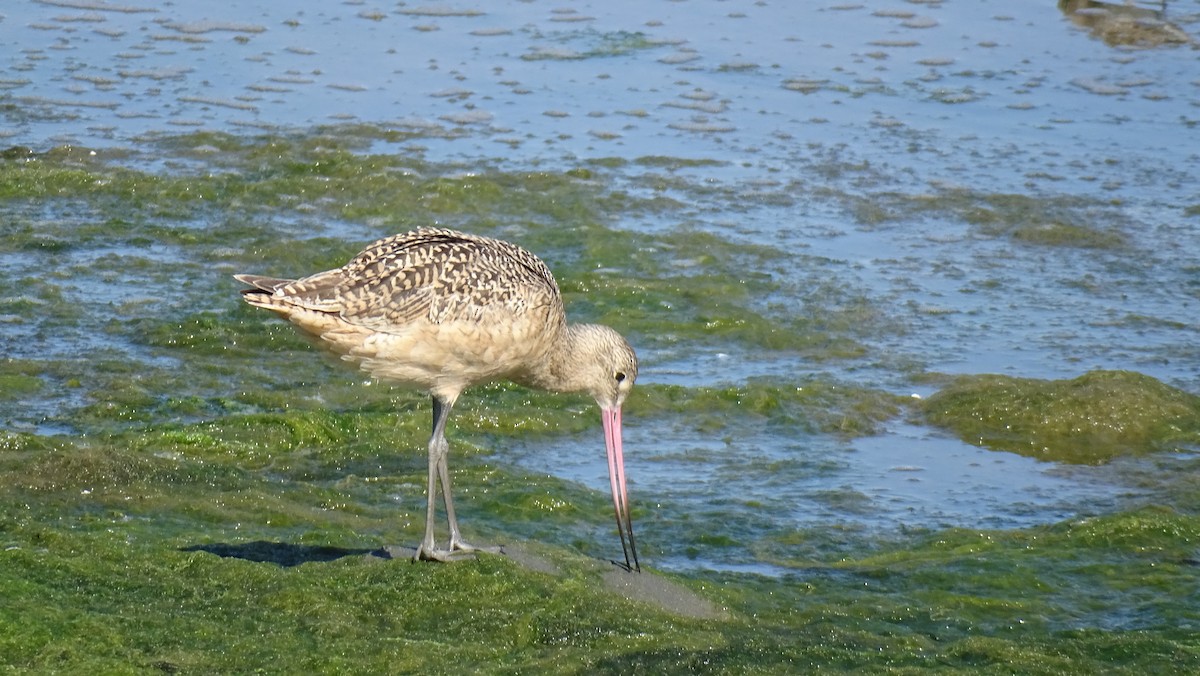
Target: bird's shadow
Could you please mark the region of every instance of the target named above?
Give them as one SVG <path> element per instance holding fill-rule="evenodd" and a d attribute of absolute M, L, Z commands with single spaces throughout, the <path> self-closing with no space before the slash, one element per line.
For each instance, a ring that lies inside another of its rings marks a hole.
<path fill-rule="evenodd" d="M 386 559 L 394 558 L 389 548 L 380 548 L 372 549 L 306 545 L 281 542 L 254 541 L 243 543 L 216 543 L 200 544 L 181 547 L 180 551 L 203 551 L 225 558 L 234 558 L 263 563 L 271 563 L 284 567 L 291 567 L 306 563 L 317 562 L 328 562 L 350 556 L 370 556 Z"/>

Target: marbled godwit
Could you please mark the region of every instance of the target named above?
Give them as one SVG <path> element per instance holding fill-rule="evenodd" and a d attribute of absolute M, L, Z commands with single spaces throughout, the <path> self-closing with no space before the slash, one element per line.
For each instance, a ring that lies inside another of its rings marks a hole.
<path fill-rule="evenodd" d="M 234 277 L 254 288 L 243 290 L 244 300 L 288 319 L 326 348 L 376 378 L 429 391 L 433 405 L 433 426 L 429 445 L 426 528 L 415 558 L 445 561 L 480 549 L 463 541 L 456 520 L 447 465 L 448 445 L 444 432 L 449 413 L 461 392 L 472 384 L 499 379 L 557 392 L 587 392 L 601 409 L 614 507 L 627 569 L 640 571 L 629 511 L 622 450 L 621 407 L 637 376 L 636 354 L 620 334 L 607 326 L 567 323 L 562 298 L 551 271 L 539 258 L 513 244 L 445 229 L 422 229 L 375 241 L 343 267 L 294 280 L 240 274 Z M 435 502 L 439 481 L 450 531 L 449 547 L 443 551 L 434 545 Z"/>

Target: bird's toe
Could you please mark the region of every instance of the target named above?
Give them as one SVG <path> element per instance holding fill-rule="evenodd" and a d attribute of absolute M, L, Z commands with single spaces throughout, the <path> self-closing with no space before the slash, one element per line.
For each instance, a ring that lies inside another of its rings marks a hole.
<path fill-rule="evenodd" d="M 459 552 L 471 554 L 477 553 L 498 554 L 504 554 L 501 546 L 480 546 L 472 544 L 460 539 L 451 541 L 451 550 L 454 552 Z"/>
<path fill-rule="evenodd" d="M 420 547 L 414 557 L 414 561 L 435 561 L 448 563 L 453 561 L 470 560 L 475 558 L 474 550 L 448 550 Z"/>

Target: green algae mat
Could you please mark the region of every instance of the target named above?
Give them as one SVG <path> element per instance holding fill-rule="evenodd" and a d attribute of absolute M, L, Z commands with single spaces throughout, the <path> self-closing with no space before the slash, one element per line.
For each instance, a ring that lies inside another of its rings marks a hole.
<path fill-rule="evenodd" d="M 669 218 L 687 205 L 659 193 L 616 187 L 625 162 L 591 162 L 561 172 L 441 165 L 369 150 L 385 130 L 346 127 L 291 137 L 180 136 L 154 142 L 177 164 L 151 172 L 136 159 L 65 147 L 43 155 L 12 148 L 0 161 L 0 315 L 8 353 L 0 363 L 0 664 L 12 672 L 46 673 L 527 673 L 1188 673 L 1200 668 L 1200 471 L 1198 397 L 1135 372 L 1093 371 L 1065 381 L 935 374 L 877 347 L 881 337 L 904 331 L 885 303 L 838 279 L 831 261 L 677 227 L 618 231 L 612 219 Z M 741 519 L 734 514 L 772 512 L 786 485 L 754 496 L 723 496 L 704 511 L 635 491 L 635 515 L 648 572 L 633 580 L 605 562 L 615 547 L 606 496 L 562 475 L 509 463 L 494 449 L 529 444 L 594 450 L 600 439 L 591 402 L 493 384 L 464 397 L 452 421 L 456 499 L 471 540 L 507 545 L 509 553 L 446 565 L 412 564 L 403 554 L 421 536 L 428 408 L 424 397 L 366 381 L 319 357 L 291 328 L 242 306 L 229 273 L 247 270 L 286 275 L 338 266 L 374 237 L 431 222 L 514 239 L 551 263 L 575 318 L 610 323 L 628 333 L 649 364 L 669 363 L 682 351 L 755 352 L 856 372 L 877 368 L 937 390 L 925 399 L 817 371 L 712 384 L 700 373 L 671 383 L 645 378 L 627 404 L 627 417 L 643 429 L 686 430 L 731 444 L 753 432 L 844 445 L 902 422 L 981 447 L 984 455 L 1028 454 L 1060 472 L 1105 465 L 1116 477 L 1103 508 L 1074 505 L 1071 517 L 1014 529 L 923 524 L 912 528 Z M 987 227 L 1035 207 L 995 195 L 975 217 Z M 1120 239 L 1089 231 L 1080 248 L 1122 246 Z M 704 565 L 715 550 L 745 567 Z M 963 214 L 961 194 L 941 204 L 946 215 Z M 683 162 L 645 157 L 638 171 Z M 1045 247 L 1077 232 L 1057 227 Z"/>

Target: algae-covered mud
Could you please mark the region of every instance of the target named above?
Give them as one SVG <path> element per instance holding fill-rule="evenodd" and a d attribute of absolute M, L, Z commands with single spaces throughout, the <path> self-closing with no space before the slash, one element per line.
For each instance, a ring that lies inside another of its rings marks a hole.
<path fill-rule="evenodd" d="M 1162 384 L 1147 376 L 1131 372 L 1094 371 L 1068 381 L 1042 381 L 990 375 L 961 377 L 929 399 L 925 406 L 930 421 L 954 429 L 961 438 L 992 448 L 1073 463 L 1099 463 L 1118 457 L 1200 443 L 1200 397 Z"/>
<path fill-rule="evenodd" d="M 22 672 L 795 672 L 1184 673 L 1200 670 L 1200 336 L 1196 252 L 1200 250 L 1200 86 L 1195 65 L 1200 4 L 1032 2 L 674 3 L 288 4 L 137 3 L 43 0 L 0 10 L 0 29 L 16 47 L 0 54 L 0 602 L 0 665 Z M 509 554 L 435 567 L 402 560 L 422 533 L 429 407 L 425 396 L 363 379 L 238 298 L 237 271 L 292 276 L 340 265 L 372 239 L 429 223 L 510 239 L 539 254 L 555 272 L 573 317 L 618 327 L 638 349 L 642 369 L 623 421 L 638 543 L 647 572 L 633 582 L 604 562 L 615 554 L 598 413 L 590 400 L 495 384 L 466 393 L 451 419 L 455 494 L 468 540 L 509 546 Z"/>

